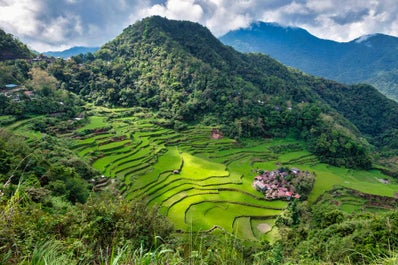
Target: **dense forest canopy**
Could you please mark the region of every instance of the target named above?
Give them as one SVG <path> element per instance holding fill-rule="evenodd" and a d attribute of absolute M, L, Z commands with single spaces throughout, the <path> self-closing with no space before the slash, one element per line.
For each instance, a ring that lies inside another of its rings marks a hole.
<path fill-rule="evenodd" d="M 0 61 L 12 59 L 24 59 L 33 58 L 33 52 L 29 50 L 27 46 L 18 40 L 12 35 L 5 32 L 4 30 L 0 29 Z"/>

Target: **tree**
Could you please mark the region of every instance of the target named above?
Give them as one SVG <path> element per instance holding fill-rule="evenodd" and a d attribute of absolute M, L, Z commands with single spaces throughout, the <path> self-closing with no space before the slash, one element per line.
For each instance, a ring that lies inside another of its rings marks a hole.
<path fill-rule="evenodd" d="M 35 91 L 40 94 L 46 97 L 52 95 L 54 92 L 57 86 L 58 82 L 55 77 L 52 76 L 48 74 L 48 72 L 43 70 L 39 68 L 32 68 L 29 73 L 31 77 L 31 79 L 28 83 L 27 85 Z"/>

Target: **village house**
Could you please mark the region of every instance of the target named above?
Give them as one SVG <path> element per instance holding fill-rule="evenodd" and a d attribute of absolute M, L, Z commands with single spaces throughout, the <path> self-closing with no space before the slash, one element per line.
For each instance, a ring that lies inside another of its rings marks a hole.
<path fill-rule="evenodd" d="M 223 133 L 217 128 L 213 128 L 211 132 L 211 139 L 215 139 L 218 140 L 223 138 Z"/>
<path fill-rule="evenodd" d="M 31 100 L 37 99 L 37 97 L 35 93 L 33 92 L 35 91 L 26 90 L 22 92 L 24 93 L 23 94 Z"/>
<path fill-rule="evenodd" d="M 34 92 L 32 91 L 28 91 L 23 85 L 11 84 L 7 84 L 1 89 L 0 90 L 0 94 L 1 94 L 11 99 L 16 102 L 22 101 L 21 100 L 21 96 L 22 94 L 32 99 L 33 95 L 34 97 Z"/>
<path fill-rule="evenodd" d="M 260 192 L 264 194 L 265 199 L 270 200 L 280 199 L 283 200 L 291 200 L 292 198 L 299 199 L 302 195 L 297 193 L 295 188 L 287 178 L 290 174 L 293 178 L 309 173 L 303 172 L 296 168 L 293 168 L 289 170 L 282 169 L 270 171 L 263 171 L 263 173 L 255 177 L 252 183 L 253 188 Z"/>
<path fill-rule="evenodd" d="M 5 85 L 5 88 L 8 89 L 14 89 L 18 87 L 18 85 L 16 84 L 9 84 Z"/>

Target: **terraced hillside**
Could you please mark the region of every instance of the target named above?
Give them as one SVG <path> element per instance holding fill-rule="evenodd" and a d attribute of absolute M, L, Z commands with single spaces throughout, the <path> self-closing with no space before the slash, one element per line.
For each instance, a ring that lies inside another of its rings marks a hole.
<path fill-rule="evenodd" d="M 197 126 L 179 133 L 159 126 L 149 119 L 143 118 L 139 115 L 128 117 L 119 117 L 122 112 L 90 117 L 91 122 L 79 130 L 81 136 L 76 137 L 74 148 L 82 156 L 90 157 L 93 166 L 107 176 L 123 181 L 123 191 L 127 197 L 144 199 L 152 206 L 158 206 L 174 222 L 176 230 L 185 231 L 208 231 L 219 228 L 246 238 L 253 239 L 258 238 L 271 230 L 276 218 L 287 205 L 285 201 L 266 201 L 261 194 L 250 186 L 258 168 L 271 170 L 281 166 L 298 167 L 315 173 L 317 177 L 314 190 L 308 198 L 314 202 L 323 192 L 329 190 L 336 184 L 356 188 L 364 192 L 379 193 L 393 197 L 394 190 L 398 190 L 396 185 L 385 186 L 376 180 L 383 177 L 379 172 L 368 173 L 371 177 L 367 179 L 360 179 L 366 174 L 363 172 L 331 167 L 319 163 L 315 157 L 306 151 L 302 143 L 292 140 L 279 140 L 247 141 L 242 145 L 228 138 L 210 139 L 212 128 Z"/>
<path fill-rule="evenodd" d="M 203 232 L 221 229 L 247 239 L 256 239 L 263 237 L 273 240 L 276 234 L 273 228 L 276 219 L 287 206 L 285 201 L 266 201 L 261 193 L 252 188 L 252 182 L 258 169 L 271 170 L 281 167 L 296 167 L 313 173 L 316 177 L 314 187 L 308 198 L 310 202 L 314 202 L 324 193 L 333 189 L 336 185 L 356 190 L 365 193 L 393 197 L 398 187 L 392 180 L 377 171 L 362 171 L 333 167 L 318 162 L 317 158 L 309 153 L 302 142 L 286 139 L 269 139 L 247 140 L 239 143 L 229 138 L 211 139 L 212 127 L 194 126 L 180 132 L 158 126 L 160 121 L 152 118 L 150 114 L 123 109 L 112 110 L 103 108 L 94 110 L 87 125 L 76 130 L 59 136 L 70 139 L 71 148 L 81 157 L 86 159 L 105 176 L 117 180 L 125 197 L 143 199 L 151 206 L 159 206 L 162 212 L 172 220 L 177 231 L 186 232 Z M 14 131 L 20 131 L 32 137 L 40 137 L 40 134 L 28 130 L 29 120 L 8 127 Z M 360 204 L 354 204 L 358 207 L 347 207 L 352 211 L 361 210 Z M 390 180 L 388 184 L 382 180 Z"/>
<path fill-rule="evenodd" d="M 156 125 L 147 120 L 136 117 L 123 117 L 117 118 L 118 114 L 110 115 L 90 117 L 90 123 L 77 131 L 74 135 L 74 143 L 73 148 L 80 156 L 89 158 L 95 168 L 102 172 L 107 177 L 115 178 L 123 182 L 123 190 L 127 197 L 146 199 L 149 205 L 157 205 L 161 207 L 162 211 L 172 219 L 177 230 L 186 231 L 204 231 L 220 228 L 230 232 L 234 232 L 246 238 L 257 238 L 262 232 L 270 230 L 276 217 L 286 207 L 286 202 L 277 201 L 273 202 L 267 202 L 262 198 L 262 194 L 255 191 L 251 186 L 253 173 L 250 164 L 256 158 L 268 159 L 272 157 L 272 152 L 265 146 L 246 148 L 239 147 L 235 141 L 230 139 L 210 139 L 211 127 L 194 127 L 180 133 Z M 263 227 L 259 230 L 255 227 Z"/>

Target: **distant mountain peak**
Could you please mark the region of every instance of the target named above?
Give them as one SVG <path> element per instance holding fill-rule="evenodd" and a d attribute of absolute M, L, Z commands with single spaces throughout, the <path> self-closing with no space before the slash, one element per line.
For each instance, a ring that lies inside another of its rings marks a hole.
<path fill-rule="evenodd" d="M 81 46 L 77 46 L 61 51 L 51 51 L 43 52 L 44 55 L 56 57 L 66 58 L 74 56 L 81 54 L 92 53 L 96 52 L 99 48 L 97 47 L 88 47 Z"/>
<path fill-rule="evenodd" d="M 127 58 L 133 54 L 134 49 L 138 49 L 139 45 L 156 45 L 161 46 L 169 52 L 178 49 L 200 60 L 213 64 L 221 65 L 228 61 L 234 60 L 233 52 L 211 33 L 209 29 L 198 23 L 189 21 L 175 20 L 171 20 L 158 16 L 154 16 L 145 18 L 138 22 L 124 29 L 122 33 L 113 40 L 105 44 L 99 51 L 101 53 L 105 50 L 111 51 L 111 57 L 120 56 Z"/>
<path fill-rule="evenodd" d="M 348 42 L 339 42 L 318 38 L 312 35 L 303 29 L 297 28 L 293 30 L 290 28 L 284 29 L 275 23 L 258 23 L 253 24 L 252 28 L 243 29 L 230 32 L 220 38 L 224 43 L 233 47 L 243 52 L 261 52 L 270 56 L 287 65 L 294 67 L 311 74 L 324 77 L 346 83 L 352 83 L 363 82 L 372 84 L 385 94 L 398 101 L 398 85 L 396 80 L 398 80 L 398 37 L 378 33 L 365 35 Z"/>

